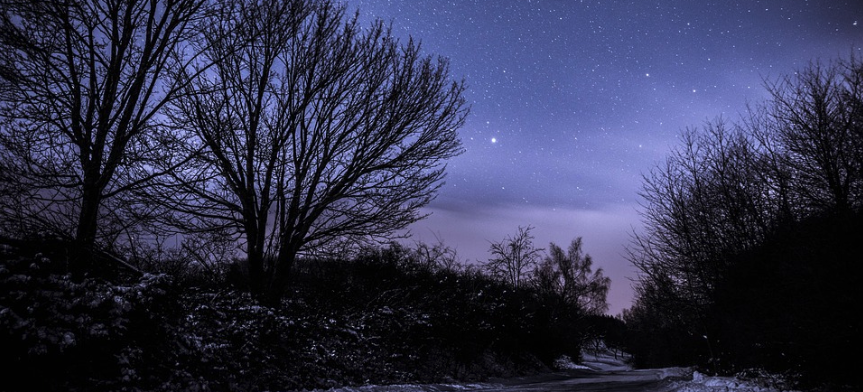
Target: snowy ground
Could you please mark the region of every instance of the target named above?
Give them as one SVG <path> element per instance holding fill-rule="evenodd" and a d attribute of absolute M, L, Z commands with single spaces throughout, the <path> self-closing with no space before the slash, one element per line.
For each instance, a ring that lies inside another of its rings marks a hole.
<path fill-rule="evenodd" d="M 730 377 L 712 377 L 694 372 L 691 380 L 683 381 L 675 381 L 670 383 L 667 389 L 663 389 L 660 391 L 675 392 L 712 392 L 716 391 L 757 392 L 778 392 L 781 390 L 750 381 L 745 381 Z"/>
<path fill-rule="evenodd" d="M 732 377 L 717 377 L 709 376 L 696 372 L 689 368 L 670 368 L 635 370 L 625 363 L 625 357 L 615 356 L 609 351 L 594 353 L 589 351 L 584 353 L 582 362 L 578 364 L 566 363 L 564 359 L 556 364 L 571 369 L 582 369 L 586 368 L 600 373 L 602 378 L 610 382 L 632 380 L 642 374 L 645 379 L 653 377 L 663 381 L 655 388 L 645 389 L 653 392 L 716 392 L 720 391 L 735 392 L 779 392 L 780 389 L 768 387 L 762 383 L 742 380 Z"/>
<path fill-rule="evenodd" d="M 598 353 L 584 352 L 581 363 L 574 363 L 567 358 L 557 361 L 558 372 L 539 376 L 497 380 L 486 383 L 413 385 L 373 385 L 358 387 L 348 387 L 325 390 L 317 390 L 312 392 L 434 392 L 457 391 L 483 391 L 487 392 L 510 391 L 593 391 L 698 392 L 779 392 L 780 389 L 772 388 L 752 381 L 746 381 L 731 377 L 710 377 L 686 368 L 642 369 L 633 369 L 624 362 L 625 357 L 608 351 Z"/>

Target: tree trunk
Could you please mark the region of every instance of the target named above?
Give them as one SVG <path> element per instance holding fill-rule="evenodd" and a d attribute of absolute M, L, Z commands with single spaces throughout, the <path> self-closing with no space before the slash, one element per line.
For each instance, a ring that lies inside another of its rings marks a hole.
<path fill-rule="evenodd" d="M 277 305 L 280 301 L 284 294 L 293 265 L 299 252 L 300 246 L 296 241 L 291 241 L 283 238 L 275 264 L 270 272 L 270 276 L 267 295 L 268 299 L 272 305 Z"/>
<path fill-rule="evenodd" d="M 101 193 L 94 184 L 85 182 L 76 230 L 74 249 L 71 261 L 70 259 L 72 273 L 80 277 L 88 273 L 97 272 L 98 267 L 93 259 L 93 253 L 96 239 L 99 209 L 101 202 Z"/>
<path fill-rule="evenodd" d="M 263 248 L 262 243 L 263 237 L 253 221 L 245 226 L 248 270 L 248 283 L 249 289 L 252 295 L 259 298 L 263 298 L 265 294 L 266 284 L 266 274 L 264 266 Z"/>
<path fill-rule="evenodd" d="M 249 289 L 252 295 L 259 298 L 263 298 L 265 295 L 265 284 L 266 279 L 263 264 L 263 256 L 259 250 L 260 249 L 254 249 L 254 246 L 250 244 L 247 248 L 248 278 Z"/>

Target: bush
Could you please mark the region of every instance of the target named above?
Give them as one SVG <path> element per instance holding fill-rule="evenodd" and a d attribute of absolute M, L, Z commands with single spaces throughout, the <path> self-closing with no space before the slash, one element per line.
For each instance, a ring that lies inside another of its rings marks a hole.
<path fill-rule="evenodd" d="M 578 356 L 587 329 L 577 309 L 560 306 L 560 302 L 528 288 L 516 288 L 473 271 L 457 271 L 418 261 L 403 249 L 380 249 L 349 261 L 300 260 L 287 297 L 277 305 L 264 306 L 248 293 L 223 281 L 189 278 L 195 274 L 179 273 L 181 279 L 151 274 L 108 281 L 94 278 L 75 279 L 64 271 L 62 257 L 6 252 L 0 261 L 0 344 L 4 348 L 2 368 L 11 372 L 6 385 L 23 385 L 16 390 L 135 390 L 139 391 L 278 390 L 333 387 L 347 385 L 423 382 L 472 381 L 546 371 L 560 355 Z"/>
<path fill-rule="evenodd" d="M 14 255 L 7 252 L 0 256 L 0 305 L 0 346 L 4 347 L 2 367 L 10 373 L 4 381 L 7 387 L 16 386 L 17 390 L 110 390 L 146 388 L 155 384 L 168 371 L 164 364 L 171 347 L 165 347 L 169 333 L 167 322 L 174 307 L 170 298 L 173 291 L 171 279 L 164 275 L 148 275 L 120 283 L 112 283 L 92 278 L 75 281 L 69 274 L 57 273 L 59 263 L 41 255 L 27 256 Z"/>
<path fill-rule="evenodd" d="M 740 256 L 735 270 L 719 287 L 716 304 L 712 311 L 721 332 L 720 340 L 724 358 L 734 366 L 731 371 L 749 367 L 760 367 L 773 372 L 797 374 L 802 382 L 812 384 L 826 381 L 859 386 L 860 382 L 855 376 L 854 364 L 844 359 L 854 357 L 862 349 L 860 336 L 861 324 L 853 314 L 859 298 L 849 294 L 859 291 L 858 279 L 863 272 L 858 256 L 863 252 L 863 215 L 858 213 L 835 217 L 812 218 L 774 234 L 761 246 Z"/>

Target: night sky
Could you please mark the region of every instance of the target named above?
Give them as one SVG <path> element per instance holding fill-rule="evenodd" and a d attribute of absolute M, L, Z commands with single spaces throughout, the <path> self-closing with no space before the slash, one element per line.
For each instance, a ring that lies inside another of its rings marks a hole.
<path fill-rule="evenodd" d="M 449 161 L 447 180 L 437 199 L 426 208 L 433 215 L 412 226 L 413 240 L 435 242 L 438 237 L 469 262 L 486 261 L 490 242 L 515 234 L 519 226 L 533 226 L 537 245 L 545 248 L 551 240 L 565 248 L 574 237 L 583 237 L 585 250 L 612 280 L 609 315 L 631 306 L 634 269 L 623 256 L 632 233 L 640 229 L 640 177 L 667 156 L 681 130 L 721 116 L 734 122 L 748 105 L 766 98 L 762 83 L 806 66 L 811 61 L 863 55 L 863 1 L 692 1 L 463 0 L 455 1 L 411 0 L 348 0 L 348 9 L 359 10 L 364 21 L 377 17 L 393 23 L 394 34 L 405 40 L 409 35 L 421 41 L 425 52 L 450 58 L 452 77 L 465 80 L 471 112 L 460 134 L 467 152 Z"/>

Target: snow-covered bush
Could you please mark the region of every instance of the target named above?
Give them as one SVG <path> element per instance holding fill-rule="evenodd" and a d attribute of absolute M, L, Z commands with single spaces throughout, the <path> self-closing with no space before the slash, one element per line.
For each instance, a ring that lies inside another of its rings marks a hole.
<path fill-rule="evenodd" d="M 547 369 L 559 355 L 577 355 L 581 342 L 576 314 L 566 316 L 528 288 L 518 289 L 472 271 L 420 268 L 400 257 L 400 252 L 379 252 L 366 259 L 333 261 L 301 261 L 291 283 L 292 288 L 281 303 L 265 306 L 247 292 L 224 281 L 178 278 L 159 275 L 104 279 L 71 277 L 56 258 L 1 254 L 0 269 L 0 346 L 4 349 L 1 367 L 12 374 L 8 385 L 24 385 L 31 390 L 129 390 L 134 391 L 285 390 L 367 384 L 477 380 L 493 376 L 509 376 Z"/>
<path fill-rule="evenodd" d="M 74 279 L 68 274 L 58 273 L 60 263 L 42 255 L 24 256 L 5 253 L 0 255 L 0 322 L 0 344 L 3 348 L 2 365 L 11 377 L 3 381 L 9 385 L 19 385 L 22 390 L 85 390 L 94 388 L 117 389 L 134 389 L 147 384 L 156 375 L 144 370 L 153 366 L 142 366 L 146 361 L 164 356 L 158 351 L 164 344 L 166 333 L 162 319 L 169 312 L 171 280 L 165 275 L 147 275 L 119 283 L 112 283 L 92 278 Z"/>

